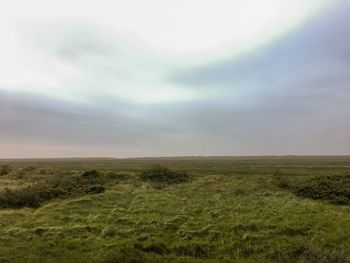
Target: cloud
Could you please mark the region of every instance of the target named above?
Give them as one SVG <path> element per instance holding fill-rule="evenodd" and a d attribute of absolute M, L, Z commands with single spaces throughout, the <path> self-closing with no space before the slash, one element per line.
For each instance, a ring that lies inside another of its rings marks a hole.
<path fill-rule="evenodd" d="M 302 29 L 280 39 L 272 44 L 243 56 L 179 72 L 170 76 L 170 80 L 179 85 L 188 85 L 203 90 L 219 90 L 231 99 L 249 99 L 249 96 L 258 103 L 265 101 L 271 103 L 270 96 L 277 98 L 282 97 L 297 96 L 310 99 L 325 96 L 335 96 L 340 93 L 348 93 L 346 88 L 349 81 L 350 64 L 348 59 L 350 52 L 349 44 L 350 38 L 347 33 L 350 27 L 350 9 L 348 4 L 345 4 L 312 21 Z"/>
<path fill-rule="evenodd" d="M 234 1 L 226 0 L 209 1 L 193 0 L 183 0 L 173 1 L 151 0 L 144 2 L 133 0 L 127 2 L 120 0 L 109 0 L 89 1 L 77 0 L 73 2 L 68 0 L 62 0 L 58 2 L 48 2 L 44 0 L 33 0 L 29 3 L 18 0 L 12 0 L 1 10 L 0 17 L 8 20 L 19 19 L 31 19 L 35 18 L 43 21 L 59 19 L 64 20 L 74 19 L 108 27 L 117 35 L 121 34 L 122 38 L 134 43 L 138 42 L 142 46 L 147 46 L 162 53 L 166 52 L 184 58 L 191 56 L 195 53 L 207 54 L 212 51 L 218 52 L 224 47 L 233 47 L 239 49 L 255 45 L 299 26 L 305 19 L 331 5 L 328 0 L 265 0 L 264 2 L 257 0 Z"/>
<path fill-rule="evenodd" d="M 10 149 L 18 149 L 13 155 L 22 156 L 37 156 L 38 149 L 27 155 L 24 150 L 27 146 L 31 149 L 42 148 L 50 148 L 51 152 L 46 152 L 47 156 L 59 156 L 68 154 L 68 149 L 75 149 L 78 155 L 95 155 L 97 150 L 116 156 L 126 156 L 130 154 L 140 155 L 153 147 L 158 154 L 164 149 L 158 147 L 172 137 L 176 137 L 177 128 L 164 120 L 154 119 L 151 113 L 146 115 L 140 114 L 145 107 L 114 100 L 111 104 L 100 106 L 96 104 L 80 104 L 22 93 L 0 92 L 0 142 L 2 146 L 0 157 L 9 157 L 9 153 L 5 151 L 6 147 Z"/>
<path fill-rule="evenodd" d="M 25 92 L 68 100 L 83 101 L 92 101 L 100 97 L 112 97 L 135 103 L 162 103 L 195 99 L 197 94 L 187 87 L 176 87 L 163 81 L 163 77 L 175 67 L 172 61 L 134 46 L 115 36 L 113 32 L 85 22 L 73 21 L 46 21 L 24 20 L 17 27 L 21 45 L 21 56 L 13 67 L 8 68 L 4 67 L 4 71 L 8 78 L 0 79 L 0 89 Z M 14 77 L 21 74 L 22 78 Z"/>
<path fill-rule="evenodd" d="M 277 37 L 298 27 L 311 16 L 330 6 L 326 0 L 308 0 L 307 2 L 299 0 L 237 1 L 221 0 L 214 4 L 210 1 L 184 0 L 168 3 L 158 0 L 152 0 L 146 3 L 135 1 L 74 1 L 63 0 L 53 4 L 42 0 L 33 0 L 30 4 L 15 0 L 8 3 L 5 9 L 0 10 L 0 24 L 3 40 L 0 44 L 0 70 L 4 76 L 0 80 L 0 89 L 25 92 L 68 100 L 82 101 L 93 100 L 97 97 L 113 97 L 135 103 L 163 103 L 195 100 L 204 98 L 213 94 L 198 91 L 190 86 L 180 85 L 166 81 L 166 76 L 178 69 L 183 68 L 219 57 L 240 53 L 272 41 Z"/>
<path fill-rule="evenodd" d="M 241 55 L 232 55 L 223 60 L 220 53 L 216 59 L 193 60 L 182 64 L 166 55 L 132 44 L 109 28 L 76 20 L 36 20 L 28 19 L 18 25 L 21 46 L 18 50 L 23 51 L 19 60 L 23 72 L 16 71 L 19 65 L 14 65 L 9 84 L 0 79 L 0 157 L 63 156 L 126 156 L 211 155 L 280 154 L 349 154 L 350 105 L 350 92 L 348 85 L 350 81 L 350 39 L 349 35 L 350 15 L 348 5 L 344 3 L 332 9 L 289 34 Z"/>
<path fill-rule="evenodd" d="M 147 137 L 156 138 L 167 132 L 161 124 L 156 125 L 153 121 L 145 119 L 141 116 L 133 115 L 133 111 L 137 111 L 141 109 L 131 109 L 132 105 L 129 105 L 122 102 L 114 101 L 113 106 L 114 112 L 92 104 L 84 104 L 70 103 L 63 100 L 57 100 L 46 97 L 17 93 L 0 93 L 1 108 L 2 138 L 10 138 L 18 143 L 27 141 L 42 143 L 60 143 L 73 144 L 102 145 L 116 144 L 121 145 L 125 144 L 130 145 Z"/>

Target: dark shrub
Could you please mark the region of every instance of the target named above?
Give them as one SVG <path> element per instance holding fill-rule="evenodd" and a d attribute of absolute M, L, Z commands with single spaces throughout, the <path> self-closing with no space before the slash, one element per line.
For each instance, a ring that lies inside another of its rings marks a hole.
<path fill-rule="evenodd" d="M 273 176 L 273 181 L 278 187 L 283 188 L 288 188 L 290 187 L 290 183 L 287 177 L 284 175 L 283 175 L 278 169 Z"/>
<path fill-rule="evenodd" d="M 165 255 L 170 253 L 171 251 L 165 244 L 161 243 L 153 243 L 146 245 L 144 245 L 140 243 L 135 243 L 134 248 L 144 252 L 153 253 L 161 255 Z"/>
<path fill-rule="evenodd" d="M 145 181 L 149 181 L 159 183 L 179 183 L 188 181 L 190 178 L 187 173 L 183 172 L 176 172 L 169 169 L 165 167 L 158 165 L 156 165 L 152 167 L 152 168 L 145 171 L 140 175 L 140 178 Z"/>
<path fill-rule="evenodd" d="M 102 184 L 103 182 L 97 171 L 93 170 L 94 171 L 88 171 L 79 176 L 70 176 L 66 175 L 62 176 L 58 176 L 37 184 L 33 186 L 11 191 L 7 189 L 0 193 L 0 208 L 11 208 L 34 207 L 38 207 L 43 202 L 50 200 L 59 198 L 76 197 L 87 194 L 97 194 L 105 192 L 105 188 Z"/>
<path fill-rule="evenodd" d="M 28 166 L 30 167 L 26 167 L 22 169 L 24 173 L 25 172 L 31 172 L 35 170 L 36 168 L 32 166 Z"/>
<path fill-rule="evenodd" d="M 304 244 L 300 244 L 290 248 L 286 248 L 280 251 L 274 251 L 270 256 L 272 260 L 276 262 L 287 263 L 301 262 L 314 263 L 349 263 L 347 256 L 341 250 L 325 251 L 321 251 L 312 247 Z"/>
<path fill-rule="evenodd" d="M 182 245 L 174 248 L 174 250 L 177 255 L 194 257 L 195 258 L 204 258 L 208 257 L 208 251 L 210 250 L 208 246 L 204 244 L 190 243 L 191 244 Z"/>
<path fill-rule="evenodd" d="M 325 176 L 312 178 L 311 180 L 300 186 L 294 191 L 296 195 L 308 198 L 315 199 L 325 200 L 329 201 L 334 204 L 350 204 L 350 175 L 342 176 L 337 175 L 335 176 Z"/>
<path fill-rule="evenodd" d="M 6 175 L 7 174 L 11 172 L 11 169 L 9 165 L 2 165 L 0 168 L 0 176 Z"/>
<path fill-rule="evenodd" d="M 95 185 L 91 186 L 88 186 L 85 191 L 85 193 L 90 194 L 95 194 L 104 193 L 105 191 L 105 187 L 101 185 Z"/>
<path fill-rule="evenodd" d="M 126 173 L 123 173 L 111 171 L 106 174 L 106 177 L 109 179 L 118 180 L 122 181 L 120 180 L 125 180 L 131 177 L 130 176 L 130 175 Z"/>
<path fill-rule="evenodd" d="M 96 170 L 90 170 L 88 171 L 87 171 L 81 174 L 81 177 L 86 178 L 93 179 L 95 178 L 99 178 L 100 176 L 99 172 Z"/>
<path fill-rule="evenodd" d="M 95 170 L 90 170 L 83 173 L 78 177 L 76 178 L 77 182 L 74 182 L 79 186 L 85 188 L 85 186 L 94 185 L 98 184 L 99 185 L 104 183 L 103 180 L 103 179 L 99 172 Z"/>
<path fill-rule="evenodd" d="M 42 200 L 49 200 L 58 198 L 67 195 L 67 193 L 66 189 L 57 187 L 54 187 L 41 185 L 36 187 L 36 191 L 41 201 Z"/>
<path fill-rule="evenodd" d="M 33 208 L 41 206 L 40 205 L 40 199 L 38 195 L 35 190 L 31 187 L 27 187 L 27 188 L 19 190 L 15 190 L 5 189 L 5 191 L 1 192 L 0 195 L 0 207 L 3 208 L 16 208 L 29 207 Z"/>
<path fill-rule="evenodd" d="M 143 249 L 148 250 L 147 247 L 143 247 L 137 244 L 133 246 L 124 246 L 120 248 L 115 249 L 106 254 L 102 256 L 102 260 L 97 254 L 97 262 L 110 263 L 156 263 L 173 262 L 170 260 L 164 260 L 164 255 L 158 253 L 154 253 L 150 255 L 147 253 L 152 251 L 143 251 Z M 162 250 L 155 249 L 157 252 L 161 252 Z"/>

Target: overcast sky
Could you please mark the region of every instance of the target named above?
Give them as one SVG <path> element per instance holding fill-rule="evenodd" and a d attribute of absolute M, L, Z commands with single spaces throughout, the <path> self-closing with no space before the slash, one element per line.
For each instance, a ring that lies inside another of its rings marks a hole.
<path fill-rule="evenodd" d="M 130 157 L 135 156 L 317 154 L 350 154 L 350 0 L 150 0 L 146 1 L 68 0 L 53 1 L 41 0 L 10 0 L 0 6 L 0 158 L 95 156 Z"/>

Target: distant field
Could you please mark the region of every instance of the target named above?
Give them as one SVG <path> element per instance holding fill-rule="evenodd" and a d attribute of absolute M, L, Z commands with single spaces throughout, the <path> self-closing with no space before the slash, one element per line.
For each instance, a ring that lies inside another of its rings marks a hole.
<path fill-rule="evenodd" d="M 269 156 L 263 157 L 191 157 L 122 159 L 100 158 L 0 160 L 0 166 L 4 167 L 4 174 L 0 176 L 0 199 L 11 202 L 21 194 L 25 202 L 32 197 L 32 190 L 43 191 L 45 198 L 31 207 L 0 207 L 0 262 L 248 262 L 286 262 L 337 263 L 350 262 L 350 206 L 347 198 L 349 193 L 350 156 Z M 157 163 L 175 172 L 185 173 L 190 177 L 188 181 L 172 183 L 142 180 L 140 174 Z M 333 191 L 326 190 L 333 187 L 338 187 Z"/>

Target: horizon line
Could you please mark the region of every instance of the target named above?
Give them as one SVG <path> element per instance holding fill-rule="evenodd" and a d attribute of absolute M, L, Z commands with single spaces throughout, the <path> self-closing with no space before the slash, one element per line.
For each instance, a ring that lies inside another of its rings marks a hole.
<path fill-rule="evenodd" d="M 175 158 L 173 159 L 180 158 L 240 158 L 249 157 L 247 158 L 256 157 L 313 157 L 350 157 L 350 154 L 271 154 L 267 155 L 180 155 L 158 156 L 151 156 L 123 157 L 101 156 L 97 156 L 85 157 L 79 156 L 57 157 L 32 157 L 0 158 L 0 161 L 9 160 L 40 160 L 69 159 L 116 159 L 120 160 L 131 159 L 168 159 Z"/>

